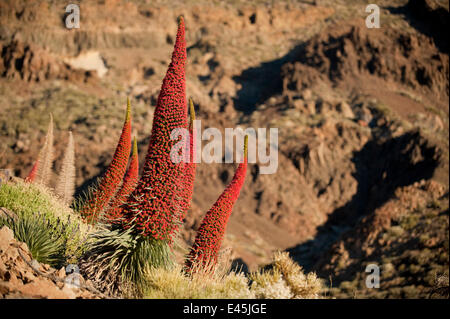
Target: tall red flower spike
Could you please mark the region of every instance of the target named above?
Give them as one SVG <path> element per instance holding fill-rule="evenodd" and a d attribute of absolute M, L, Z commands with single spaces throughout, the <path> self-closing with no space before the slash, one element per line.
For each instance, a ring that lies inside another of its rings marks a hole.
<path fill-rule="evenodd" d="M 120 189 L 114 197 L 111 202 L 108 209 L 105 213 L 104 218 L 107 221 L 113 222 L 121 217 L 121 211 L 120 206 L 125 203 L 128 197 L 135 188 L 138 182 L 139 178 L 139 164 L 137 142 L 136 136 L 133 141 L 133 148 L 130 165 L 126 174 L 124 178 L 123 183 Z"/>
<path fill-rule="evenodd" d="M 98 220 L 99 215 L 110 201 L 111 197 L 115 194 L 119 187 L 125 174 L 127 168 L 128 160 L 131 149 L 131 107 L 129 99 L 127 99 L 127 105 L 126 116 L 121 135 L 112 160 L 106 171 L 100 180 L 98 185 L 91 195 L 79 210 L 82 216 L 87 223 L 94 223 Z"/>
<path fill-rule="evenodd" d="M 244 158 L 243 163 L 240 163 L 231 182 L 230 183 L 212 207 L 207 213 L 202 222 L 197 232 L 196 238 L 194 243 L 187 258 L 185 265 L 188 272 L 192 270 L 194 263 L 206 265 L 214 265 L 217 261 L 218 254 L 225 232 L 228 220 L 232 212 L 233 206 L 237 200 L 245 179 L 247 167 L 247 160 L 248 136 L 245 136 L 244 149 Z"/>
<path fill-rule="evenodd" d="M 170 140 L 171 130 L 187 127 L 187 112 L 185 88 L 185 71 L 186 53 L 185 30 L 184 19 L 180 17 L 178 23 L 178 29 L 172 59 L 162 85 L 155 110 L 151 135 L 142 176 L 135 190 L 128 199 L 127 203 L 123 206 L 124 212 L 124 229 L 135 225 L 137 231 L 143 235 L 156 239 L 166 240 L 170 243 L 179 226 L 180 205 L 178 200 L 180 177 L 184 164 L 180 163 L 176 164 L 171 160 L 170 153 L 173 146 L 179 141 Z"/>
<path fill-rule="evenodd" d="M 39 162 L 38 159 L 33 166 L 30 172 L 26 178 L 25 179 L 26 182 L 33 182 L 35 179 L 37 174 Z"/>
<path fill-rule="evenodd" d="M 188 147 L 189 152 L 186 151 L 186 162 L 184 165 L 184 171 L 182 177 L 181 200 L 182 204 L 182 214 L 180 217 L 180 222 L 183 220 L 191 204 L 192 197 L 193 193 L 195 176 L 196 167 L 196 163 L 194 162 L 195 156 L 195 131 L 193 126 L 195 118 L 195 111 L 193 102 L 191 98 L 189 100 L 190 114 L 189 137 L 189 149 Z"/>

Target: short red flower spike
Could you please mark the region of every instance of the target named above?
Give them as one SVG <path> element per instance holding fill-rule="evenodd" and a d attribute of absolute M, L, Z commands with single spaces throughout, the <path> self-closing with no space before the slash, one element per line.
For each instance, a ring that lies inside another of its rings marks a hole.
<path fill-rule="evenodd" d="M 37 174 L 39 162 L 38 159 L 33 166 L 30 172 L 26 178 L 25 179 L 26 182 L 33 182 L 35 179 Z"/>
<path fill-rule="evenodd" d="M 212 265 L 216 264 L 219 251 L 225 233 L 226 227 L 234 205 L 238 198 L 245 179 L 247 166 L 247 158 L 248 136 L 245 136 L 244 149 L 244 158 L 243 163 L 240 163 L 231 182 L 205 216 L 197 232 L 196 238 L 185 263 L 186 269 L 189 273 L 192 269 L 195 262 L 204 265 Z"/>
<path fill-rule="evenodd" d="M 121 212 L 120 206 L 125 203 L 128 197 L 135 188 L 138 182 L 139 178 L 139 161 L 138 154 L 137 141 L 136 136 L 133 141 L 133 149 L 131 157 L 131 161 L 127 172 L 124 178 L 123 183 L 120 189 L 114 197 L 111 202 L 108 209 L 105 213 L 103 219 L 109 222 L 113 222 L 119 219 L 121 216 L 120 212 Z"/>
<path fill-rule="evenodd" d="M 103 176 L 101 178 L 97 187 L 80 209 L 80 213 L 87 223 L 95 223 L 98 219 L 99 215 L 104 209 L 118 189 L 126 172 L 129 156 L 131 149 L 131 107 L 129 99 L 127 99 L 127 108 L 125 121 L 122 131 L 115 153 L 111 162 Z"/>
<path fill-rule="evenodd" d="M 178 23 L 178 29 L 172 59 L 163 82 L 156 106 L 150 140 L 142 175 L 137 186 L 123 207 L 124 228 L 135 226 L 137 231 L 143 235 L 156 239 L 165 240 L 170 244 L 179 226 L 179 217 L 182 213 L 178 199 L 180 178 L 185 163 L 175 163 L 171 160 L 170 153 L 172 148 L 178 141 L 171 140 L 170 135 L 174 129 L 187 127 L 187 115 L 185 77 L 186 48 L 184 19 L 180 17 Z"/>

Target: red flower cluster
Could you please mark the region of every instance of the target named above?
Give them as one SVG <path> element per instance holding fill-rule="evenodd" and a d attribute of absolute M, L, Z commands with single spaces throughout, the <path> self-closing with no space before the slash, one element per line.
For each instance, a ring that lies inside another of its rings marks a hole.
<path fill-rule="evenodd" d="M 218 255 L 225 232 L 227 224 L 233 208 L 234 204 L 238 198 L 245 179 L 247 166 L 247 154 L 248 136 L 246 136 L 244 146 L 244 162 L 240 163 L 231 182 L 220 196 L 213 206 L 207 213 L 198 229 L 195 241 L 187 258 L 185 265 L 188 272 L 190 272 L 194 263 L 201 263 L 204 265 L 216 264 Z"/>
<path fill-rule="evenodd" d="M 35 179 L 37 174 L 39 161 L 37 160 L 33 166 L 30 172 L 26 178 L 25 179 L 26 182 L 33 182 Z"/>
<path fill-rule="evenodd" d="M 185 30 L 184 20 L 181 16 L 178 25 L 178 29 L 172 59 L 162 85 L 155 110 L 151 136 L 142 175 L 137 186 L 128 199 L 127 203 L 122 206 L 124 219 L 123 227 L 127 228 L 134 224 L 137 230 L 144 236 L 148 236 L 157 239 L 166 240 L 171 244 L 173 235 L 179 227 L 179 217 L 182 213 L 178 198 L 183 167 L 183 163 L 173 163 L 170 157 L 170 152 L 174 144 L 178 142 L 170 139 L 172 130 L 187 127 L 187 113 L 185 87 L 185 71 L 186 53 Z"/>
<path fill-rule="evenodd" d="M 102 177 L 97 187 L 93 192 L 88 200 L 83 205 L 80 210 L 80 213 L 87 223 L 95 223 L 99 216 L 114 194 L 115 194 L 121 183 L 126 171 L 131 147 L 131 107 L 128 99 L 127 106 L 126 117 L 122 131 L 113 159 L 104 175 Z"/>
<path fill-rule="evenodd" d="M 196 163 L 194 162 L 195 154 L 195 132 L 193 128 L 193 124 L 195 119 L 195 111 L 193 102 L 191 98 L 189 99 L 190 113 L 189 138 L 189 152 L 186 151 L 186 162 L 184 165 L 184 170 L 182 178 L 182 187 L 180 191 L 181 207 L 182 213 L 180 217 L 180 223 L 183 220 L 190 206 L 192 198 L 194 185 L 196 167 Z"/>
<path fill-rule="evenodd" d="M 124 178 L 123 183 L 120 189 L 114 197 L 107 211 L 105 212 L 104 219 L 108 221 L 113 222 L 122 216 L 120 214 L 121 211 L 120 206 L 125 203 L 128 197 L 135 188 L 138 182 L 139 178 L 139 164 L 137 142 L 136 138 L 134 138 L 133 143 L 133 149 L 131 157 L 131 161 L 127 172 Z"/>

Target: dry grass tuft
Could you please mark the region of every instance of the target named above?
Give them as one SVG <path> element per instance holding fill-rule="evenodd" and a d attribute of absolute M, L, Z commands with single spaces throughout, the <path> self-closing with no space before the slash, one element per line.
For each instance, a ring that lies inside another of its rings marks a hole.
<path fill-rule="evenodd" d="M 320 294 L 323 288 L 322 282 L 312 273 L 305 275 L 300 267 L 285 253 L 275 253 L 273 267 L 270 271 L 261 271 L 253 273 L 248 278 L 241 272 L 230 271 L 232 261 L 227 253 L 221 255 L 216 267 L 207 267 L 196 265 L 188 275 L 179 265 L 166 269 L 151 269 L 147 276 L 147 289 L 144 294 L 145 298 L 195 299 L 220 299 L 237 298 L 252 299 L 256 298 L 267 299 L 286 299 L 297 298 L 314 299 L 321 298 Z"/>
<path fill-rule="evenodd" d="M 194 265 L 191 272 L 188 274 L 184 272 L 181 265 L 176 265 L 167 269 L 152 269 L 148 272 L 147 279 L 147 288 L 144 294 L 144 298 L 157 299 L 161 298 L 180 299 L 212 299 L 255 298 L 254 294 L 249 290 L 248 280 L 243 273 L 237 273 L 229 271 L 231 265 L 230 254 L 227 252 L 220 256 L 216 266 L 211 265 L 205 268 L 203 265 Z"/>

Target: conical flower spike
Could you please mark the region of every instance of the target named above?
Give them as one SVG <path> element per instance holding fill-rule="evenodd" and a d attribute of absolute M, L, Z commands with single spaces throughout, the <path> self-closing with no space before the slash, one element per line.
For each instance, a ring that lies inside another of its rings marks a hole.
<path fill-rule="evenodd" d="M 194 183 L 195 178 L 196 164 L 194 161 L 195 155 L 195 131 L 193 127 L 195 119 L 195 110 L 193 102 L 191 98 L 189 100 L 190 113 L 189 134 L 189 138 L 187 142 L 189 146 L 185 152 L 186 156 L 186 160 L 184 166 L 184 171 L 181 177 L 181 189 L 180 193 L 181 207 L 182 213 L 180 217 L 180 223 L 183 220 L 191 204 L 192 197 L 193 193 Z"/>
<path fill-rule="evenodd" d="M 170 156 L 171 149 L 178 141 L 171 140 L 170 135 L 174 129 L 187 127 L 187 112 L 185 88 L 185 73 L 186 49 L 184 19 L 180 17 L 178 25 L 178 29 L 172 59 L 162 85 L 155 110 L 151 136 L 142 176 L 135 190 L 130 196 L 124 208 L 124 227 L 126 228 L 134 224 L 139 232 L 144 236 L 148 236 L 152 238 L 166 240 L 170 243 L 174 234 L 179 226 L 180 205 L 176 202 L 179 192 L 177 188 L 184 163 L 173 163 Z"/>
<path fill-rule="evenodd" d="M 74 143 L 73 136 L 71 131 L 69 131 L 69 136 L 68 141 L 63 160 L 60 173 L 58 177 L 55 189 L 56 194 L 62 199 L 62 201 L 68 205 L 72 202 L 75 189 L 75 173 L 76 175 L 75 166 L 75 160 Z"/>
<path fill-rule="evenodd" d="M 115 196 L 113 200 L 105 214 L 104 219 L 107 221 L 113 222 L 122 216 L 120 215 L 121 211 L 120 206 L 125 202 L 128 197 L 135 188 L 138 182 L 139 176 L 139 164 L 137 142 L 136 136 L 133 141 L 133 148 L 130 165 L 124 179 L 122 186 Z"/>
<path fill-rule="evenodd" d="M 245 136 L 244 149 L 244 162 L 240 163 L 231 182 L 220 196 L 216 202 L 206 214 L 197 232 L 196 238 L 186 261 L 186 269 L 189 273 L 195 263 L 208 267 L 211 265 L 215 265 L 229 218 L 232 212 L 233 207 L 239 196 L 240 191 L 244 183 L 247 166 L 247 158 L 248 136 Z"/>
<path fill-rule="evenodd" d="M 54 146 L 53 123 L 53 117 L 50 113 L 50 121 L 45 139 L 44 145 L 41 150 L 38 157 L 38 162 L 35 181 L 44 185 L 48 186 L 50 180 L 52 176 L 52 169 L 54 157 Z"/>
<path fill-rule="evenodd" d="M 119 141 L 115 153 L 111 162 L 103 176 L 101 178 L 98 185 L 88 199 L 83 205 L 80 210 L 81 214 L 88 223 L 95 223 L 99 215 L 104 209 L 112 197 L 118 189 L 126 172 L 128 160 L 131 149 L 131 107 L 129 99 L 127 99 L 127 108 L 125 121 Z"/>

